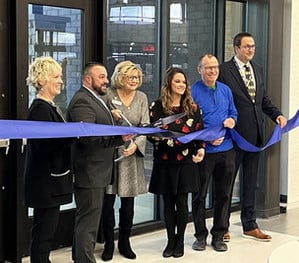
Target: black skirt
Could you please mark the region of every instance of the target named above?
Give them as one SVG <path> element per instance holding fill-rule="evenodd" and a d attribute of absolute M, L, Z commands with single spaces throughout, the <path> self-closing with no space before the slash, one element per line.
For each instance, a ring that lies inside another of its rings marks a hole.
<path fill-rule="evenodd" d="M 198 164 L 194 163 L 192 162 L 176 163 L 154 163 L 149 188 L 149 192 L 156 194 L 172 194 L 185 193 L 198 192 L 200 188 L 200 182 L 199 169 Z"/>

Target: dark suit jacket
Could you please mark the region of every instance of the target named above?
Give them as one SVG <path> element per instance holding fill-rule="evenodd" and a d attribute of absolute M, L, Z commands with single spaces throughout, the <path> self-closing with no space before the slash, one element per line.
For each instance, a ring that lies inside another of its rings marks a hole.
<path fill-rule="evenodd" d="M 234 98 L 234 102 L 238 112 L 238 120 L 235 128 L 246 140 L 255 145 L 259 142 L 263 144 L 263 133 L 264 113 L 275 122 L 277 117 L 282 114 L 278 108 L 274 105 L 272 103 L 270 99 L 267 95 L 264 86 L 263 71 L 261 67 L 252 61 L 250 62 L 253 68 L 256 84 L 256 94 L 255 103 L 252 103 L 246 86 L 233 59 L 220 65 L 220 72 L 218 80 L 226 84 L 231 88 Z"/>
<path fill-rule="evenodd" d="M 123 144 L 123 142 L 120 136 L 116 137 L 111 137 L 99 136 L 97 137 L 81 137 L 74 145 L 72 153 L 74 174 L 75 174 L 75 186 L 83 188 L 94 188 L 105 187 L 110 183 L 112 175 L 114 146 Z M 113 125 L 112 116 L 104 106 L 87 88 L 81 87 L 76 93 L 72 99 L 68 107 L 67 117 L 68 121 L 77 122 L 84 122 L 102 124 L 109 124 Z"/>

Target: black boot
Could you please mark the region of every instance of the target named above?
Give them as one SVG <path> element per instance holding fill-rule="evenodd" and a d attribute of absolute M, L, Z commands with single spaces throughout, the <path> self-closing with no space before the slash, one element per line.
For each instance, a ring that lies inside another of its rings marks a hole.
<path fill-rule="evenodd" d="M 166 226 L 167 236 L 168 240 L 167 245 L 162 254 L 165 258 L 173 256 L 173 254 L 176 242 L 175 229 L 175 219 L 176 218 L 172 217 L 165 216 L 165 220 Z"/>
<path fill-rule="evenodd" d="M 174 239 L 168 239 L 168 242 L 166 248 L 164 250 L 162 256 L 163 254 L 163 257 L 167 258 L 173 256 L 174 249 L 175 245 L 175 243 Z"/>
<path fill-rule="evenodd" d="M 115 224 L 114 209 L 115 195 L 111 195 L 105 194 L 105 195 L 102 214 L 102 218 L 103 234 L 105 242 L 104 249 L 102 254 L 101 257 L 103 261 L 107 261 L 112 260 L 115 246 L 114 241 L 114 230 Z"/>
<path fill-rule="evenodd" d="M 133 251 L 131 247 L 129 239 L 129 235 L 120 230 L 118 245 L 119 253 L 125 257 L 125 258 L 132 259 L 136 259 L 136 255 Z"/>
<path fill-rule="evenodd" d="M 164 205 L 164 217 L 166 228 L 168 241 L 167 245 L 162 254 L 162 256 L 166 258 L 169 257 L 173 256 L 174 249 L 176 242 L 175 230 L 176 224 L 176 217 L 175 204 L 174 199 L 172 195 L 163 195 Z"/>
<path fill-rule="evenodd" d="M 176 243 L 174 249 L 173 253 L 173 257 L 178 258 L 178 257 L 182 257 L 184 254 L 184 238 L 182 237 L 177 237 Z"/>
<path fill-rule="evenodd" d="M 132 250 L 129 238 L 130 238 L 131 230 L 133 224 L 134 208 L 134 197 L 122 197 L 121 200 L 121 207 L 119 210 L 119 214 L 120 218 L 119 223 L 119 234 L 118 247 L 120 254 L 129 259 L 136 259 L 136 255 Z"/>
<path fill-rule="evenodd" d="M 110 243 L 112 242 L 105 242 L 104 249 L 102 254 L 101 257 L 103 261 L 108 261 L 112 260 L 115 246 L 114 242 Z"/>
<path fill-rule="evenodd" d="M 184 254 L 184 238 L 188 217 L 188 194 L 184 193 L 182 194 L 178 194 L 176 200 L 177 211 L 176 218 L 177 230 L 176 243 L 173 254 L 173 257 L 182 257 Z"/>

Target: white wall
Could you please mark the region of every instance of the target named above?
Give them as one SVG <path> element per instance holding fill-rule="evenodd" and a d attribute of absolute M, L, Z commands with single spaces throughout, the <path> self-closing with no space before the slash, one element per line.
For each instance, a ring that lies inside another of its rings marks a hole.
<path fill-rule="evenodd" d="M 299 53 L 298 49 L 299 45 L 299 0 L 284 0 L 285 7 L 284 16 L 284 40 L 283 44 L 284 54 L 282 64 L 283 62 L 282 105 L 282 109 L 285 115 L 289 118 L 293 117 L 299 108 Z M 288 204 L 299 202 L 299 128 L 298 128 L 291 131 L 289 134 L 285 134 L 282 139 L 281 148 L 281 194 L 287 195 L 288 200 Z"/>

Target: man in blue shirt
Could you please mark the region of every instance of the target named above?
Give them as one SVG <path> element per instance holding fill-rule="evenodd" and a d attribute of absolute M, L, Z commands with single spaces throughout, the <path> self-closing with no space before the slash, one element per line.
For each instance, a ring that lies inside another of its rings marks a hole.
<path fill-rule="evenodd" d="M 205 220 L 205 203 L 209 182 L 213 177 L 214 187 L 214 215 L 213 226 L 211 230 L 213 248 L 217 251 L 227 251 L 227 246 L 223 240 L 223 236 L 228 230 L 230 199 L 234 181 L 235 159 L 235 153 L 232 140 L 228 132 L 223 136 L 213 141 L 207 142 L 205 158 L 199 165 L 201 188 L 200 192 L 192 194 L 192 210 L 194 221 L 196 240 L 191 247 L 195 250 L 205 250 L 208 233 Z M 191 91 L 193 98 L 202 110 L 204 125 L 205 129 L 221 124 L 226 128 L 233 128 L 237 120 L 237 113 L 230 88 L 223 83 L 216 81 L 219 74 L 219 64 L 217 58 L 209 53 L 200 58 L 197 70 L 201 76 L 201 80 L 192 85 Z"/>

